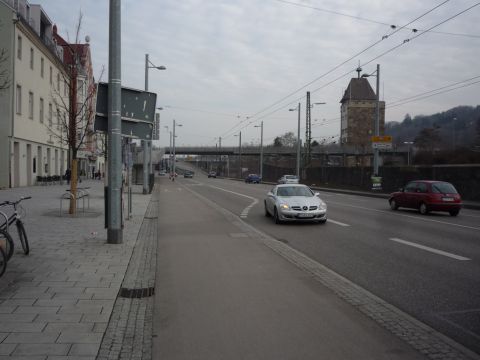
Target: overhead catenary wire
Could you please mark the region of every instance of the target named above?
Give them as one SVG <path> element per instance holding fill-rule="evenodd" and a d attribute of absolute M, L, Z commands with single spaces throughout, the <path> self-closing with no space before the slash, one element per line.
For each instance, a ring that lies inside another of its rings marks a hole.
<path fill-rule="evenodd" d="M 322 8 L 315 6 L 304 4 L 286 0 L 272 0 L 282 3 L 295 6 L 309 9 L 330 14 L 351 18 L 356 20 L 363 21 L 375 24 L 387 26 L 395 29 L 396 25 L 394 24 L 388 23 L 359 16 L 348 14 L 333 10 Z M 458 36 L 463 37 L 476 38 L 480 38 L 480 35 L 448 32 L 438 31 L 432 31 L 432 33 L 444 35 Z M 406 27 L 404 28 L 408 30 L 417 31 L 421 32 L 426 30 L 414 28 Z"/>
<path fill-rule="evenodd" d="M 428 29 L 410 38 L 403 40 L 403 42 L 378 55 L 366 62 L 359 66 L 362 67 L 367 65 L 380 58 L 412 41 L 447 22 L 461 15 L 479 5 L 480 5 L 480 2 L 477 2 L 469 7 L 432 26 Z M 248 124 L 237 130 L 241 130 L 252 123 L 266 118 L 271 115 L 296 103 L 301 100 L 305 97 L 303 94 L 302 96 L 266 114 L 259 117 L 254 121 L 252 121 Z M 342 75 L 327 83 L 315 89 L 310 91 L 312 93 L 316 92 L 324 88 L 341 79 L 349 74 L 354 72 L 356 70 L 350 70 Z M 224 137 L 227 138 L 232 135 L 230 135 Z M 437 7 L 443 4 L 437 5 Z M 429 10 L 430 12 L 434 10 Z"/>
<path fill-rule="evenodd" d="M 231 136 L 232 134 L 228 135 L 232 130 L 239 131 L 235 129 L 250 119 L 256 117 L 262 113 L 274 107 L 290 97 L 328 75 L 347 63 L 358 57 L 360 55 L 374 47 L 383 41 L 407 27 L 411 24 L 434 11 L 445 4 L 451 0 L 444 0 L 444 1 L 432 8 L 418 16 L 404 25 L 395 29 L 394 31 L 387 35 L 383 35 L 381 39 L 376 41 L 347 59 L 335 66 L 331 69 L 299 88 L 294 91 L 283 97 L 279 100 L 266 107 L 255 113 L 251 116 L 241 121 L 222 134 L 221 136 L 226 138 Z M 266 117 L 266 116 L 262 116 L 261 118 L 257 118 L 256 122 L 257 121 Z M 298 100 L 297 100 L 287 104 L 290 105 Z M 345 76 L 346 74 L 335 80 L 335 81 Z M 299 100 L 301 100 L 305 96 L 301 96 Z M 423 34 L 430 30 L 420 33 Z M 267 116 L 270 114 L 275 112 L 270 112 Z M 348 74 L 352 71 L 350 71 L 347 74 Z M 251 124 L 252 122 L 248 123 Z"/>

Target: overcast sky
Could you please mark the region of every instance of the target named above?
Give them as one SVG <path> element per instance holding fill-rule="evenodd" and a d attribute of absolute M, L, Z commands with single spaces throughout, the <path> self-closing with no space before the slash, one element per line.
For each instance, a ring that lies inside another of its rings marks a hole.
<path fill-rule="evenodd" d="M 340 131 L 340 101 L 342 94 L 360 61 L 365 72 L 371 74 L 380 63 L 381 98 L 387 103 L 386 121 L 401 121 L 405 115 L 432 114 L 459 105 L 480 105 L 480 83 L 399 106 L 388 108 L 399 100 L 456 83 L 458 87 L 480 80 L 477 78 L 465 83 L 460 82 L 480 75 L 480 5 L 425 33 L 405 29 L 398 31 L 329 74 L 322 76 L 346 60 L 393 32 L 388 23 L 401 27 L 441 4 L 444 0 L 349 0 L 167 0 L 122 0 L 122 86 L 144 89 L 144 64 L 146 52 L 155 65 L 168 67 L 165 71 L 149 69 L 149 90 L 157 94 L 157 106 L 165 107 L 161 114 L 161 145 L 169 144 L 165 124 L 172 128 L 172 119 L 184 125 L 177 129 L 177 145 L 215 145 L 217 137 L 222 136 L 222 145 L 237 145 L 239 139 L 233 136 L 242 130 L 242 143 L 259 142 L 261 130 L 253 127 L 264 120 L 264 142 L 271 143 L 274 137 L 297 129 L 297 113 L 287 111 L 300 101 L 302 105 L 302 138 L 304 137 L 305 93 L 310 89 L 312 102 L 327 102 L 312 109 L 312 136 L 317 140 L 338 136 Z M 80 9 L 84 15 L 82 38 L 90 35 L 94 70 L 97 77 L 105 65 L 103 81 L 107 81 L 108 67 L 108 0 L 38 0 L 31 3 L 40 3 L 63 36 L 72 38 Z M 451 0 L 407 27 L 422 30 L 428 29 L 478 3 L 472 0 Z M 377 60 L 373 59 L 407 40 L 412 39 Z M 274 104 L 301 87 L 299 92 L 278 104 Z M 371 85 L 375 90 L 375 78 L 371 77 Z M 301 88 L 317 78 L 321 78 L 308 86 Z"/>

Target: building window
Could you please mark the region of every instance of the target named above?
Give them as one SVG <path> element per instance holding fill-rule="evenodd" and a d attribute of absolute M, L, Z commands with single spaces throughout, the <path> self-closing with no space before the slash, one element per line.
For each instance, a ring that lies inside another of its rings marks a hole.
<path fill-rule="evenodd" d="M 52 66 L 50 66 L 49 71 L 50 69 L 49 76 L 49 80 L 51 86 L 53 83 L 53 73 Z"/>
<path fill-rule="evenodd" d="M 64 96 L 67 96 L 67 82 L 64 78 Z"/>
<path fill-rule="evenodd" d="M 29 92 L 29 118 L 33 120 L 34 114 L 34 96 L 33 92 Z"/>
<path fill-rule="evenodd" d="M 40 71 L 41 69 L 40 73 L 41 71 L 41 77 L 44 78 L 44 59 L 42 56 L 41 61 L 41 66 Z"/>
<path fill-rule="evenodd" d="M 40 104 L 39 102 L 40 109 L 39 111 L 40 123 L 43 123 L 44 121 L 44 99 L 42 98 L 40 98 Z"/>
<path fill-rule="evenodd" d="M 57 91 L 60 92 L 60 73 L 58 73 L 57 76 Z"/>
<path fill-rule="evenodd" d="M 17 114 L 21 114 L 22 112 L 22 105 L 21 107 L 22 101 L 22 89 L 20 85 L 17 85 L 16 88 L 16 112 Z"/>
<path fill-rule="evenodd" d="M 20 61 L 22 58 L 22 37 L 20 36 L 18 36 L 17 41 L 17 57 Z"/>
<path fill-rule="evenodd" d="M 51 103 L 49 103 L 48 116 L 48 121 L 50 128 L 52 125 L 53 121 L 52 117 L 53 119 L 53 108 Z"/>
<path fill-rule="evenodd" d="M 32 47 L 30 50 L 30 67 L 33 71 L 34 67 L 34 50 Z"/>

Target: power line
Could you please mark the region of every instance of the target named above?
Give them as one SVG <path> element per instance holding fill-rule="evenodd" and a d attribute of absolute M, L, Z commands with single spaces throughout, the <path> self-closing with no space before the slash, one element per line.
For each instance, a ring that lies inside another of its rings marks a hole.
<path fill-rule="evenodd" d="M 431 27 L 425 31 L 405 40 L 401 43 L 393 47 L 386 51 L 363 64 L 359 66 L 365 66 L 378 59 L 406 44 L 415 39 L 427 33 L 431 30 L 455 18 L 477 6 L 480 5 L 480 2 L 477 3 L 442 21 Z M 305 97 L 301 95 L 301 97 L 266 114 L 256 119 L 258 121 L 267 117 L 272 114 L 277 112 L 299 101 Z M 328 86 L 344 77 L 349 74 L 356 70 L 350 70 L 342 75 L 327 83 L 311 91 L 313 93 L 318 91 Z M 442 5 L 446 2 L 442 2 L 444 3 L 437 5 L 437 7 Z M 434 10 L 433 9 L 428 11 L 430 12 Z M 415 19 L 411 22 L 416 21 Z M 421 15 L 420 17 L 425 15 Z"/>
<path fill-rule="evenodd" d="M 317 77 L 308 83 L 294 91 L 285 96 L 279 100 L 252 115 L 250 118 L 253 118 L 277 105 L 312 84 L 333 72 L 339 68 L 352 60 L 356 58 L 363 53 L 369 50 L 384 40 L 390 37 L 411 24 L 416 21 L 432 12 L 445 4 L 451 0 L 446 0 L 441 3 L 430 9 L 401 27 L 395 29 L 391 34 L 385 35 L 379 40 L 368 46 L 359 52 L 355 54 L 346 60 L 342 62 L 323 74 Z M 230 129 L 222 134 L 222 137 L 226 137 L 229 132 L 241 125 L 249 118 L 241 121 Z M 267 116 L 275 112 L 279 110 L 268 113 Z M 267 117 L 263 116 L 260 119 Z M 299 99 L 303 99 L 303 95 L 302 97 Z M 341 78 L 347 74 L 340 77 Z M 346 73 L 349 74 L 350 72 Z"/>
<path fill-rule="evenodd" d="M 449 89 L 444 90 L 433 94 L 423 96 L 419 96 L 419 97 L 392 105 L 391 105 L 386 108 L 391 108 L 396 107 L 412 102 L 422 100 L 428 98 L 445 93 L 463 88 L 474 85 L 475 84 L 480 83 L 480 80 L 473 82 L 459 86 Z"/>
<path fill-rule="evenodd" d="M 348 14 L 328 9 L 320 8 L 316 6 L 307 5 L 285 0 L 273 0 L 275 1 L 299 7 L 306 8 L 317 11 L 336 15 L 350 18 L 371 23 L 387 26 L 395 29 L 396 25 L 363 17 Z M 471 34 L 457 33 L 437 31 L 431 31 L 434 33 L 444 35 L 459 36 L 473 38 L 480 38 L 480 35 Z M 406 27 L 404 28 L 413 31 L 419 31 L 421 32 L 426 30 Z"/>
<path fill-rule="evenodd" d="M 449 88 L 456 85 L 464 83 L 480 78 L 480 76 L 476 76 L 474 77 L 460 81 L 431 90 L 424 92 L 411 96 L 405 98 L 390 102 L 387 107 L 392 107 L 397 103 L 403 102 L 412 99 L 431 93 L 441 90 Z"/>

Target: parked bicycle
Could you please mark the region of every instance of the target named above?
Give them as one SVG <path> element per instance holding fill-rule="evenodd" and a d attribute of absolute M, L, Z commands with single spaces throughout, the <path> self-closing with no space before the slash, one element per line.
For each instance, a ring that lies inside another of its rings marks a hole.
<path fill-rule="evenodd" d="M 0 243 L 0 277 L 3 275 L 6 269 L 7 263 L 7 257 L 3 249 L 3 248 Z"/>
<path fill-rule="evenodd" d="M 25 212 L 23 208 L 20 204 L 23 200 L 31 199 L 31 195 L 26 197 L 22 197 L 16 201 L 5 201 L 0 204 L 0 218 L 3 217 L 4 221 L 0 226 L 0 247 L 3 247 L 7 260 L 9 260 L 13 254 L 14 250 L 14 243 L 9 231 L 9 227 L 14 223 L 15 223 L 22 248 L 25 255 L 29 255 L 29 245 L 27 236 L 24 225 L 22 220 L 25 216 Z M 12 206 L 14 212 L 10 215 L 3 211 L 3 207 Z"/>

